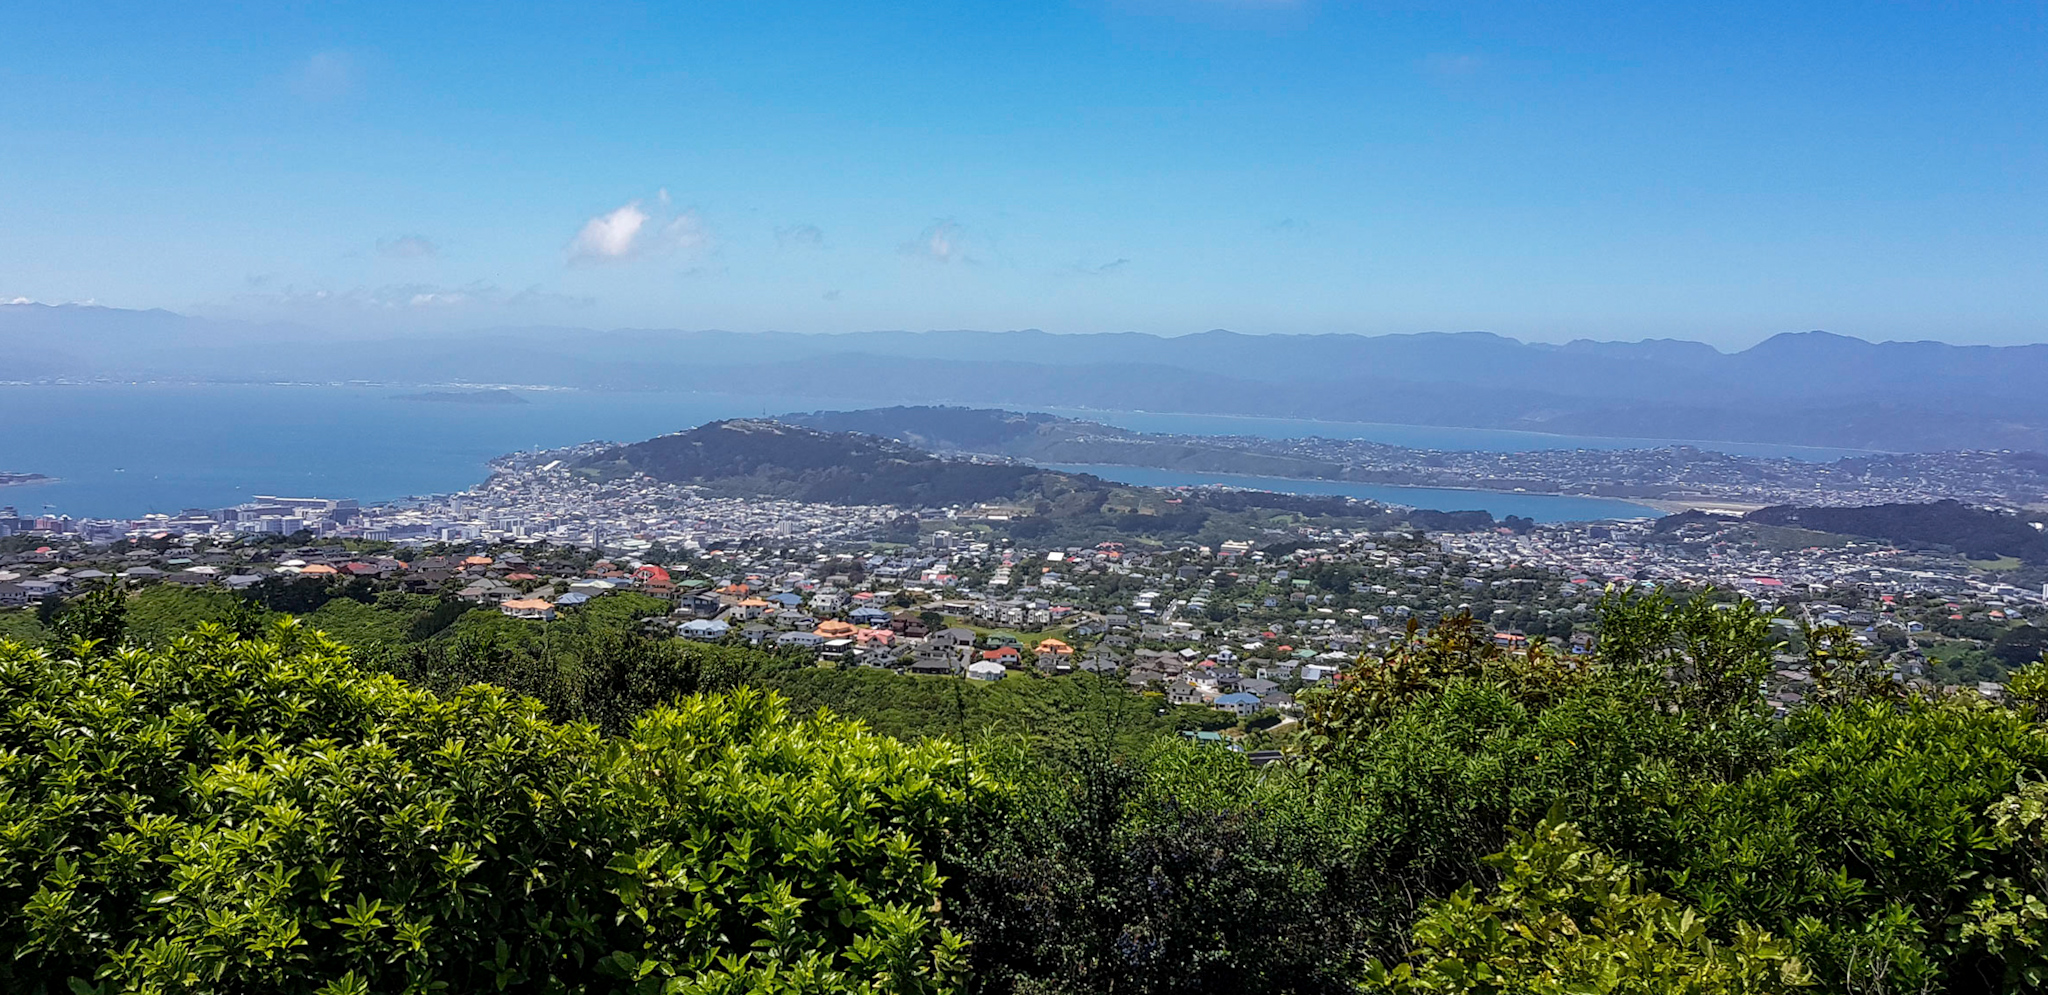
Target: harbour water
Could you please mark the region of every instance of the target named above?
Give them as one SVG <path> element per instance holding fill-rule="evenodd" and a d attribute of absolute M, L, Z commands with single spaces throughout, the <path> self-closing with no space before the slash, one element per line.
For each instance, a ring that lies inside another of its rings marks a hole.
<path fill-rule="evenodd" d="M 1270 438 L 1315 437 L 1364 440 L 1411 448 L 1474 452 L 1522 452 L 1564 450 L 1623 450 L 1683 445 L 1736 455 L 1827 463 L 1848 456 L 1869 455 L 1874 451 L 1765 443 L 1589 436 L 1500 429 L 1328 421 L 1227 415 L 1073 409 L 1049 409 L 1053 413 L 1138 431 L 1198 435 L 1231 435 Z"/>
<path fill-rule="evenodd" d="M 352 497 L 367 501 L 460 490 L 483 480 L 488 459 L 511 451 L 599 440 L 631 441 L 693 427 L 709 420 L 857 405 L 767 394 L 656 393 L 520 390 L 524 404 L 467 404 L 400 399 L 423 388 L 368 385 L 93 384 L 0 386 L 0 471 L 43 473 L 57 481 L 0 488 L 0 503 L 30 514 L 48 510 L 78 517 L 119 517 L 229 505 L 259 494 Z M 1524 451 L 1558 448 L 1570 437 L 1511 432 L 1125 412 L 1072 413 L 1137 429 L 1197 434 L 1319 435 L 1363 438 L 1425 448 Z M 1580 498 L 1226 477 L 1211 481 L 1309 493 L 1339 493 L 1443 510 L 1479 509 L 1549 520 L 1651 513 L 1639 505 Z M 1135 483 L 1200 483 L 1199 476 L 1128 467 L 1120 476 Z"/>

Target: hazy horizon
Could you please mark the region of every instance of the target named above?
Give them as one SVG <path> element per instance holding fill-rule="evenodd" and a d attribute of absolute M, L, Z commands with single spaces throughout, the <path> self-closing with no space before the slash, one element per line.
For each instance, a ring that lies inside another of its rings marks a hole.
<path fill-rule="evenodd" d="M 1168 340 L 1216 334 L 1261 337 L 1354 337 L 1358 338 L 1491 337 L 1522 345 L 1560 347 L 1578 344 L 1647 345 L 1662 343 L 1705 345 L 1723 355 L 1737 355 L 1777 338 L 1819 336 L 1879 345 L 1939 344 L 1966 347 L 1997 347 L 2045 345 L 2048 341 L 1976 342 L 1933 336 L 1865 337 L 1822 329 L 1786 329 L 1740 343 L 1688 337 L 1618 334 L 1612 337 L 1526 338 L 1484 329 L 1420 329 L 1409 331 L 1319 331 L 1297 332 L 1211 327 L 1174 331 L 1152 331 L 1119 328 L 1058 330 L 1033 327 L 943 328 L 864 327 L 806 330 L 775 328 L 744 329 L 705 327 L 581 324 L 571 321 L 545 321 L 399 326 L 362 322 L 326 324 L 283 318 L 225 317 L 164 307 L 122 308 L 93 300 L 53 302 L 17 298 L 0 301 L 0 315 L 10 308 L 86 309 L 99 312 L 162 313 L 219 327 L 291 330 L 329 340 L 341 332 L 343 340 L 374 341 L 389 339 L 452 339 L 488 333 L 574 331 L 613 335 L 785 335 L 852 338 L 875 335 L 969 335 L 1138 336 Z"/>

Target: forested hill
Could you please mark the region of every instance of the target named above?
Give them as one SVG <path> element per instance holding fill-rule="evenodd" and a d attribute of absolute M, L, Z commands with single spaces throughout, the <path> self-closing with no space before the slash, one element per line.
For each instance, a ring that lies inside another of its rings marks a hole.
<path fill-rule="evenodd" d="M 1042 413 L 1025 413 L 1002 409 L 920 405 L 852 410 L 826 410 L 777 416 L 779 421 L 825 431 L 856 432 L 892 439 L 936 451 L 957 451 L 1027 455 L 1043 437 L 1056 435 L 1059 429 L 1072 425 L 1099 434 L 1129 434 L 1108 426 Z"/>
<path fill-rule="evenodd" d="M 1851 508 L 1778 506 L 1761 509 L 1744 516 L 1747 520 L 1769 525 L 1792 526 L 1816 531 L 1875 538 L 1904 546 L 1946 546 L 1974 559 L 2013 557 L 2032 563 L 2048 563 L 2048 536 L 2027 518 L 2012 514 L 1973 508 L 1953 500 L 1916 504 L 1890 504 Z"/>
<path fill-rule="evenodd" d="M 942 452 L 993 454 L 1028 461 L 1053 464 L 1127 464 L 1201 473 L 1225 473 L 1317 479 L 1344 479 L 1344 467 L 1338 463 L 1249 450 L 1180 437 L 1142 433 L 1100 423 L 1040 413 L 1023 413 L 1009 410 L 938 406 L 900 406 L 848 411 L 818 411 L 779 416 L 778 420 L 826 431 L 856 431 Z"/>
<path fill-rule="evenodd" d="M 709 423 L 694 429 L 603 450 L 580 460 L 579 467 L 600 472 L 640 472 L 664 482 L 702 485 L 725 493 L 831 503 L 931 506 L 1011 500 L 1037 490 L 1042 476 L 1067 476 L 1027 466 L 950 460 L 889 440 L 848 432 L 825 432 L 771 421 L 737 419 Z"/>

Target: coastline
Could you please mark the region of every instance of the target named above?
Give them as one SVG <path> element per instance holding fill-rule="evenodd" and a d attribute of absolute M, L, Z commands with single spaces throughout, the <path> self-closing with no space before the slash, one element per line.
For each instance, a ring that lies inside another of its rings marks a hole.
<path fill-rule="evenodd" d="M 1704 498 L 1690 499 L 1640 498 L 1628 500 L 1674 514 L 1697 510 L 1717 514 L 1741 515 L 1770 506 L 1765 504 Z"/>
<path fill-rule="evenodd" d="M 1585 501 L 1619 505 L 1631 505 L 1653 511 L 1667 511 L 1664 507 L 1642 499 L 1549 492 L 1501 490 L 1468 486 L 1410 485 L 1314 478 L 1299 478 L 1203 471 L 1199 473 L 1161 467 L 1148 467 L 1137 464 L 1080 464 L 1047 462 L 1032 464 L 1052 469 L 1085 473 L 1109 479 L 1102 471 L 1120 468 L 1190 476 L 1203 476 L 1235 479 L 1201 483 L 1171 484 L 1162 482 L 1124 481 L 1135 485 L 1156 487 L 1201 486 L 1241 487 L 1250 490 L 1283 491 L 1269 482 L 1280 481 L 1308 484 L 1423 491 L 1454 492 L 1544 501 Z M 1457 510 L 1368 497 L 1380 503 L 1432 510 Z M 1617 520 L 1654 517 L 1649 515 L 1617 515 L 1601 516 Z M 1321 493 L 1325 492 L 1295 491 L 1293 493 Z"/>

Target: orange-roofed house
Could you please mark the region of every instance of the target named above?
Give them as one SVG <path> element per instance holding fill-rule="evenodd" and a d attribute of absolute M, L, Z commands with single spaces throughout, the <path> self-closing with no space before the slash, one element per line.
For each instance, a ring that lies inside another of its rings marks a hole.
<path fill-rule="evenodd" d="M 509 599 L 500 603 L 501 612 L 507 616 L 526 619 L 549 621 L 555 617 L 555 606 L 546 600 L 538 598 L 522 598 L 520 599 Z"/>
<path fill-rule="evenodd" d="M 849 638 L 859 631 L 860 627 L 849 622 L 838 620 L 825 620 L 818 625 L 814 632 L 818 635 L 827 639 Z"/>
<path fill-rule="evenodd" d="M 321 576 L 331 576 L 340 573 L 337 569 L 331 566 L 323 564 L 312 564 L 301 568 L 300 573 L 304 575 Z"/>
<path fill-rule="evenodd" d="M 478 555 L 473 555 L 465 558 L 462 563 L 465 567 L 478 566 L 490 566 L 494 561 L 489 557 Z"/>
<path fill-rule="evenodd" d="M 984 651 L 980 654 L 982 660 L 990 662 L 1000 663 L 1006 666 L 1018 663 L 1021 659 L 1021 652 L 1015 646 L 1006 646 Z"/>
<path fill-rule="evenodd" d="M 1038 655 L 1043 656 L 1048 654 L 1071 655 L 1074 651 L 1071 645 L 1059 639 L 1048 637 L 1036 644 L 1035 651 Z"/>

